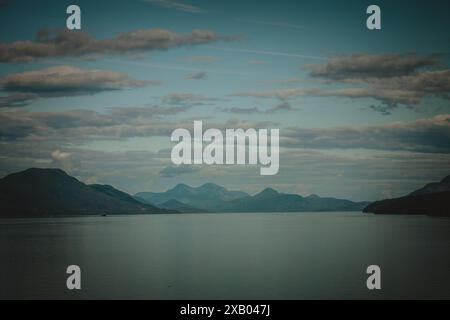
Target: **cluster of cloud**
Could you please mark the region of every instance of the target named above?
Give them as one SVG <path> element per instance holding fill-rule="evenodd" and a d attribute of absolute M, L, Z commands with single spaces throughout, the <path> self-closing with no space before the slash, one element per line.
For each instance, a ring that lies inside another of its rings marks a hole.
<path fill-rule="evenodd" d="M 419 105 L 425 97 L 432 96 L 449 99 L 450 95 L 450 70 L 443 67 L 435 55 L 422 57 L 412 54 L 390 54 L 378 55 L 357 54 L 330 59 L 326 64 L 306 65 L 312 78 L 319 78 L 329 84 L 347 85 L 346 87 L 334 89 L 324 88 L 298 88 L 282 89 L 259 92 L 239 92 L 232 95 L 265 98 L 276 98 L 282 100 L 286 100 L 301 96 L 338 97 L 357 98 L 371 98 L 381 102 L 379 106 L 373 105 L 370 109 L 388 114 L 399 105 L 414 107 Z"/>
<path fill-rule="evenodd" d="M 41 58 L 84 56 L 115 54 L 135 53 L 159 50 L 165 50 L 177 47 L 206 44 L 221 40 L 233 40 L 234 37 L 217 36 L 214 32 L 207 30 L 194 30 L 190 33 L 182 34 L 163 29 L 146 29 L 120 34 L 116 38 L 98 40 L 85 33 L 67 30 L 42 30 L 38 33 L 35 41 L 19 41 L 11 43 L 0 43 L 0 63 L 21 62 L 31 62 Z"/>
<path fill-rule="evenodd" d="M 0 108 L 11 108 L 24 107 L 30 104 L 31 102 L 39 97 L 38 95 L 30 93 L 18 93 L 14 94 L 5 96 L 0 96 Z"/>
<path fill-rule="evenodd" d="M 86 92 L 108 90 L 115 90 L 130 87 L 141 87 L 150 83 L 147 81 L 131 80 L 126 74 L 110 71 L 92 70 L 85 70 L 70 66 L 58 66 L 36 71 L 31 71 L 9 75 L 0 80 L 0 85 L 2 89 L 8 91 L 31 92 L 35 93 L 50 92 L 52 93 L 60 91 L 65 93 L 76 92 Z"/>
<path fill-rule="evenodd" d="M 106 112 L 97 112 L 90 110 L 80 110 L 35 112 L 19 109 L 9 112 L 0 112 L 0 141 L 8 141 L 12 144 L 19 140 L 33 140 L 41 143 L 48 142 L 53 142 L 61 144 L 75 144 L 95 140 L 121 140 L 134 137 L 165 137 L 169 140 L 172 131 L 179 127 L 192 128 L 194 122 L 190 119 L 168 119 L 167 116 L 184 112 L 189 109 L 182 106 L 149 106 L 147 107 L 122 107 L 111 108 Z M 236 127 L 243 128 L 268 127 L 272 123 L 262 122 L 249 122 L 233 119 L 223 123 L 210 122 L 207 127 L 223 129 Z"/>
<path fill-rule="evenodd" d="M 165 116 L 185 112 L 186 108 L 178 106 L 152 106 L 154 107 L 112 108 L 106 114 L 87 110 L 78 110 L 55 112 L 35 112 L 20 110 L 0 113 L 0 140 L 13 142 L 17 140 L 56 141 L 63 143 L 74 143 L 93 140 L 112 139 L 119 140 L 134 137 L 170 137 L 173 130 L 180 127 L 192 128 L 192 121 L 188 119 L 182 120 L 168 120 Z M 397 151 L 398 150 L 428 153 L 450 153 L 450 114 L 444 114 L 428 119 L 374 126 L 358 127 L 316 128 L 286 128 L 281 131 L 281 146 L 287 148 L 336 149 L 364 149 Z M 268 128 L 278 124 L 260 122 L 256 123 L 233 119 L 223 123 L 208 123 L 208 127 L 223 129 L 228 128 Z"/>
<path fill-rule="evenodd" d="M 372 98 L 381 102 L 384 106 L 372 107 L 373 110 L 388 114 L 390 109 L 396 108 L 399 104 L 410 106 L 418 106 L 426 96 L 437 96 L 448 100 L 450 91 L 450 70 L 441 67 L 438 56 L 434 55 L 422 57 L 414 54 L 390 54 L 378 55 L 356 54 L 354 55 L 334 58 L 323 65 L 309 65 L 310 76 L 320 78 L 332 83 L 344 83 L 358 86 L 336 90 L 320 91 L 318 95 L 358 98 Z"/>
<path fill-rule="evenodd" d="M 12 74 L 0 79 L 0 90 L 10 93 L 10 95 L 0 98 L 0 107 L 16 107 L 25 106 L 33 100 L 42 97 L 52 97 L 82 95 L 106 91 L 140 87 L 152 84 L 158 84 L 158 81 L 142 81 L 132 79 L 125 74 L 111 71 L 91 70 L 80 69 L 72 66 L 57 66 L 41 70 L 24 72 L 16 74 Z"/>
<path fill-rule="evenodd" d="M 314 128 L 310 129 L 300 128 L 291 128 L 283 131 L 281 145 L 290 148 L 338 149 L 365 149 L 398 151 L 400 150 L 427 153 L 450 153 L 450 114 L 443 114 L 430 119 L 423 119 L 408 123 L 397 123 L 374 126 L 361 127 L 323 128 Z"/>
<path fill-rule="evenodd" d="M 347 80 L 377 78 L 388 78 L 411 75 L 416 73 L 418 69 L 426 67 L 434 67 L 438 65 L 439 61 L 436 55 L 422 57 L 412 54 L 390 54 L 378 55 L 354 54 L 349 56 L 343 56 L 330 59 L 326 64 L 312 65 L 307 66 L 310 71 L 310 76 L 323 78 L 331 80 Z"/>
<path fill-rule="evenodd" d="M 172 130 L 176 127 L 176 123 L 165 122 L 161 121 L 161 112 L 167 113 L 168 111 L 155 107 L 144 107 L 142 108 L 131 108 L 128 112 L 127 108 L 112 108 L 109 113 L 100 113 L 88 110 L 76 110 L 56 112 L 32 112 L 24 111 L 6 112 L 0 113 L 0 139 L 5 140 L 13 140 L 27 138 L 41 141 L 50 140 L 79 142 L 86 141 L 91 138 L 100 139 L 121 139 L 131 137 L 160 136 L 170 136 Z M 179 109 L 171 112 L 181 112 Z"/>

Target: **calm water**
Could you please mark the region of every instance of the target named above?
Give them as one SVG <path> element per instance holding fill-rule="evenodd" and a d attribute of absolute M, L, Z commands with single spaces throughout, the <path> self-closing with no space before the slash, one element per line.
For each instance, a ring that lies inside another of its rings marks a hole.
<path fill-rule="evenodd" d="M 450 220 L 408 216 L 378 216 L 349 213 L 292 213 L 288 214 L 201 214 L 23 220 L 0 220 L 0 298 L 75 298 L 200 299 L 228 299 L 395 298 L 450 298 Z M 78 264 L 82 270 L 82 291 L 70 293 L 65 287 L 67 265 Z M 366 267 L 372 263 L 382 267 L 382 291 L 375 292 L 366 290 Z"/>

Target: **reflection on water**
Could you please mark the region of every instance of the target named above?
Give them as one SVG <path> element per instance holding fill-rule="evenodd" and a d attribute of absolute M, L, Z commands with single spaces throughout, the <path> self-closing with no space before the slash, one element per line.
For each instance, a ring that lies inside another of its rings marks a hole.
<path fill-rule="evenodd" d="M 27 220 L 0 220 L 0 298 L 71 298 L 196 299 L 270 299 L 337 298 L 450 298 L 450 220 L 429 218 L 420 216 L 379 216 L 350 213 L 291 213 L 287 214 L 201 214 L 75 218 Z M 380 265 L 382 270 L 382 290 L 377 292 L 366 290 L 366 267 L 373 264 Z M 66 290 L 66 267 L 73 264 L 82 268 L 82 290 L 77 292 Z"/>

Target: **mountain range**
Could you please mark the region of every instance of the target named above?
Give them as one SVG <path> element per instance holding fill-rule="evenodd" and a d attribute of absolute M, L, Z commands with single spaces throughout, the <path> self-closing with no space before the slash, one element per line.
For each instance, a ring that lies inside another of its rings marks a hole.
<path fill-rule="evenodd" d="M 431 183 L 403 197 L 378 201 L 370 204 L 366 202 L 354 202 L 347 200 L 312 195 L 305 197 L 295 194 L 281 193 L 271 188 L 267 188 L 254 195 L 239 191 L 231 191 L 221 186 L 211 183 L 196 187 L 180 184 L 171 189 L 161 193 L 147 192 L 138 193 L 133 196 L 107 185 L 87 185 L 59 169 L 42 169 L 32 168 L 21 172 L 10 174 L 0 180 L 0 218 L 13 217 L 54 217 L 58 216 L 150 214 L 224 212 L 310 212 L 333 211 L 361 211 L 378 214 L 424 214 L 432 216 L 450 216 L 450 176 L 439 182 Z"/>
<path fill-rule="evenodd" d="M 412 215 L 416 214 L 434 216 L 443 216 L 450 217 L 450 176 L 448 176 L 441 181 L 428 184 L 422 188 L 411 193 L 403 197 L 374 202 L 367 206 L 363 211 L 367 213 L 384 214 L 407 214 Z"/>
<path fill-rule="evenodd" d="M 134 214 L 173 213 L 175 211 L 162 209 L 138 201 L 131 196 L 108 185 L 87 185 L 70 176 L 60 169 L 42 169 L 32 168 L 21 172 L 11 174 L 0 180 L 0 217 L 41 217 L 91 215 Z"/>
<path fill-rule="evenodd" d="M 212 183 L 208 183 L 198 187 L 191 187 L 184 184 L 180 184 L 173 188 L 161 193 L 145 192 L 135 194 L 135 199 L 145 203 L 169 209 L 178 210 L 186 213 L 181 206 L 187 206 L 190 212 L 195 212 L 196 210 L 200 212 L 303 212 L 312 211 L 316 212 L 321 211 L 360 211 L 369 204 L 366 202 L 355 202 L 332 198 L 323 198 L 316 195 L 305 197 L 295 194 L 290 194 L 282 193 L 270 188 L 266 188 L 261 192 L 253 196 L 241 191 L 230 191 L 225 188 Z"/>

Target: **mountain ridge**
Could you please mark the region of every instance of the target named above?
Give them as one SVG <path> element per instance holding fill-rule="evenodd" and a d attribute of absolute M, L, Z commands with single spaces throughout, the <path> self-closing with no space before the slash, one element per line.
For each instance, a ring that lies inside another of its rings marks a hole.
<path fill-rule="evenodd" d="M 198 187 L 191 187 L 185 184 L 180 184 L 164 192 L 156 193 L 149 192 L 145 193 L 136 193 L 135 198 L 146 203 L 157 205 L 173 200 L 186 206 L 197 208 L 202 211 L 213 212 L 285 212 L 328 211 L 362 211 L 370 202 L 353 202 L 353 201 L 313 195 L 306 197 L 294 194 L 286 194 L 269 187 L 252 196 L 244 192 L 236 191 L 231 191 L 221 186 L 209 182 Z M 207 196 L 203 193 L 208 193 L 208 189 L 221 192 L 210 192 Z"/>
<path fill-rule="evenodd" d="M 244 197 L 249 196 L 247 193 L 239 191 L 231 191 L 219 185 L 211 183 L 206 183 L 198 187 L 192 187 L 185 184 L 179 184 L 172 188 L 164 192 L 154 193 L 156 192 L 142 192 L 134 194 L 134 198 L 145 203 L 158 206 L 171 200 L 176 200 L 182 204 L 194 207 L 203 210 L 212 211 L 211 208 L 219 205 L 219 206 L 228 201 Z"/>
<path fill-rule="evenodd" d="M 448 176 L 441 181 L 427 184 L 423 187 L 407 195 L 402 197 L 377 201 L 370 204 L 362 211 L 366 213 L 383 214 L 425 215 L 434 216 L 450 217 L 450 176 Z"/>
<path fill-rule="evenodd" d="M 110 186 L 100 185 L 88 186 L 60 169 L 51 169 L 30 168 L 26 170 L 10 174 L 0 180 L 0 217 L 36 217 L 59 216 L 95 215 L 116 214 L 139 214 L 170 213 L 174 212 L 139 202 L 129 195 Z"/>

